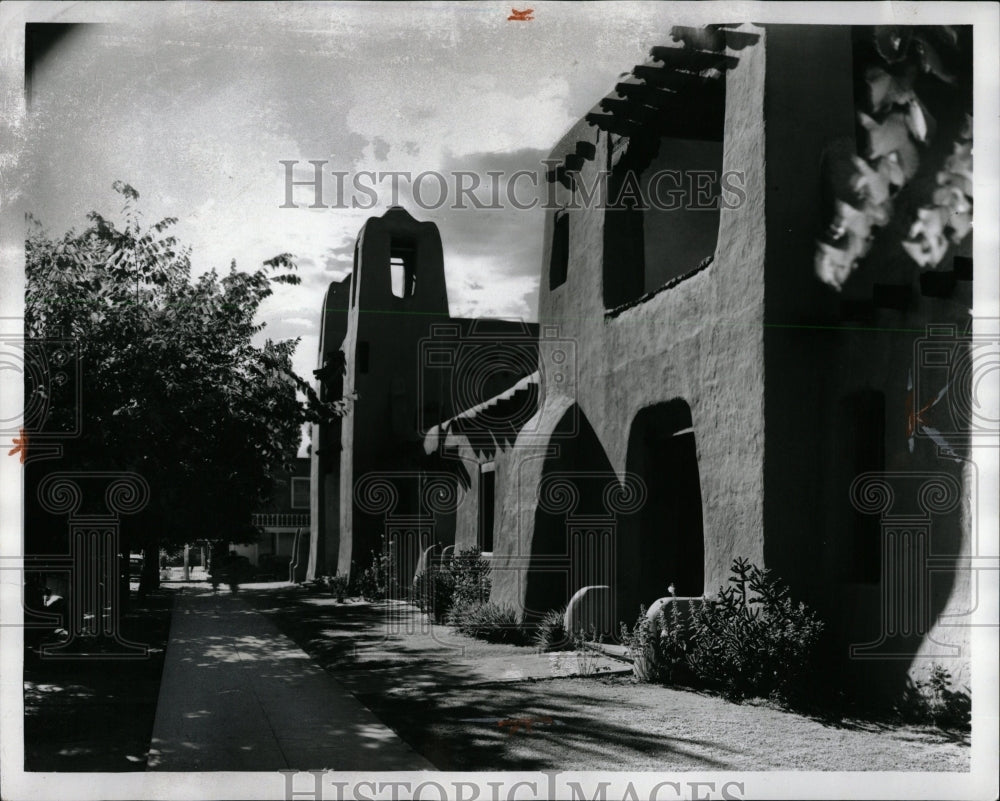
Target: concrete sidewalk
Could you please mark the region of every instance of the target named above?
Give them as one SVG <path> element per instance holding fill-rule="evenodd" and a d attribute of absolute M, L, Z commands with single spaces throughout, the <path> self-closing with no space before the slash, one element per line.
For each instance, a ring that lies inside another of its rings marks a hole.
<path fill-rule="evenodd" d="M 285 769 L 383 770 L 434 770 L 433 766 L 409 746 L 263 616 L 229 592 L 214 593 L 189 587 L 176 597 L 147 768 L 159 771 L 265 771 Z"/>

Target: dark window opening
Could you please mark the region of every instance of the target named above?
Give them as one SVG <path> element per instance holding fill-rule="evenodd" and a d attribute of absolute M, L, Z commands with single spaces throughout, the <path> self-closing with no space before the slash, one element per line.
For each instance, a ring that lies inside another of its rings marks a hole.
<path fill-rule="evenodd" d="M 358 269 L 359 249 L 358 244 L 356 241 L 353 257 L 353 266 L 351 278 L 351 306 L 356 306 L 357 296 Z"/>
<path fill-rule="evenodd" d="M 394 296 L 400 298 L 407 298 L 415 296 L 416 281 L 415 248 L 410 244 L 392 242 L 390 249 L 390 269 L 391 291 Z"/>
<path fill-rule="evenodd" d="M 370 350 L 369 343 L 366 341 L 360 341 L 357 346 L 357 360 L 358 372 L 361 374 L 367 374 L 369 370 Z"/>
<path fill-rule="evenodd" d="M 291 480 L 291 508 L 296 509 L 308 509 L 310 506 L 310 479 L 306 477 L 293 477 Z"/>
<path fill-rule="evenodd" d="M 495 489 L 495 472 L 490 465 L 481 467 L 479 479 L 479 524 L 478 541 L 481 550 L 486 553 L 492 553 L 494 545 Z"/>
<path fill-rule="evenodd" d="M 885 470 L 885 394 L 876 390 L 866 389 L 847 396 L 842 403 L 842 413 L 846 428 L 844 440 L 849 476 L 848 490 L 851 482 L 860 475 L 867 472 L 880 472 Z M 881 522 L 878 516 L 852 509 L 853 524 L 850 528 L 848 575 L 850 581 L 858 583 L 876 583 L 880 581 L 881 569 Z"/>
<path fill-rule="evenodd" d="M 556 212 L 554 219 L 554 226 L 550 264 L 549 288 L 553 289 L 561 285 L 566 281 L 568 270 L 569 242 L 569 217 L 565 208 Z"/>
<path fill-rule="evenodd" d="M 973 281 L 973 260 L 971 257 L 955 256 L 953 262 L 954 273 L 957 280 L 969 281 Z"/>
<path fill-rule="evenodd" d="M 919 278 L 921 295 L 926 297 L 943 298 L 950 298 L 955 292 L 957 281 L 957 270 L 944 272 L 930 271 L 921 273 Z"/>
<path fill-rule="evenodd" d="M 715 253 L 720 218 L 723 145 L 721 138 L 678 138 L 635 137 L 611 172 L 608 183 L 608 206 L 605 212 L 604 249 L 604 305 L 609 310 L 633 301 L 673 280 L 692 272 Z"/>

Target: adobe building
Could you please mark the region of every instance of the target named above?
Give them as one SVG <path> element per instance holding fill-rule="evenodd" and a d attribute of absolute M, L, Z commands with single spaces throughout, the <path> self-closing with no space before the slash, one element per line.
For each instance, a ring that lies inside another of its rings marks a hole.
<path fill-rule="evenodd" d="M 941 662 L 962 684 L 968 682 L 968 616 L 974 605 L 976 471 L 969 451 L 977 433 L 971 401 L 971 31 L 745 24 L 676 29 L 556 144 L 550 177 L 557 202 L 545 219 L 535 363 L 504 374 L 503 386 L 463 403 L 447 377 L 427 382 L 432 363 L 420 348 L 450 324 L 455 354 L 473 331 L 448 318 L 438 232 L 398 208 L 369 221 L 359 236 L 349 308 L 337 289 L 336 333 L 327 341 L 328 300 L 321 357 L 342 337 L 349 387 L 361 397 L 342 425 L 338 523 L 313 532 L 344 571 L 388 529 L 410 532 L 416 554 L 437 541 L 434 525 L 459 549 L 478 544 L 493 562 L 492 598 L 528 621 L 592 591 L 591 621 L 610 638 L 645 605 L 665 596 L 700 598 L 726 584 L 734 557 L 771 569 L 828 622 L 836 647 L 832 657 L 876 686 L 899 688 L 908 674 Z M 434 487 L 451 474 L 456 483 L 429 496 L 378 474 L 395 470 Z M 394 268 L 404 277 L 402 298 L 390 290 Z M 943 55 L 936 68 L 925 56 L 932 44 Z"/>
<path fill-rule="evenodd" d="M 741 556 L 772 570 L 829 622 L 839 659 L 896 687 L 907 670 L 939 662 L 967 682 L 976 470 L 970 458 L 968 361 L 972 290 L 971 239 L 959 220 L 946 226 L 950 240 L 933 265 L 916 263 L 913 223 L 917 209 L 934 204 L 950 154 L 961 149 L 971 97 L 970 43 L 962 30 L 948 55 L 949 77 L 902 71 L 900 57 L 886 68 L 909 79 L 937 133 L 884 150 L 884 139 L 859 123 L 863 114 L 890 129 L 900 112 L 869 84 L 883 52 L 873 45 L 871 27 L 745 25 L 678 29 L 558 142 L 551 156 L 559 208 L 548 211 L 541 261 L 539 372 L 491 403 L 513 405 L 520 420 L 484 425 L 480 408 L 460 413 L 427 434 L 425 451 L 460 461 L 475 479 L 459 497 L 456 547 L 479 544 L 492 553 L 493 599 L 528 619 L 565 606 L 583 587 L 607 586 L 594 621 L 608 636 L 661 596 L 699 597 L 726 585 L 732 559 Z M 844 203 L 874 217 L 843 280 L 831 287 L 824 259 L 856 247 L 843 232 Z M 686 196 L 680 208 L 640 208 L 625 188 L 631 181 L 643 198 L 676 190 L 675 173 L 722 175 L 719 181 L 680 186 Z M 530 387 L 540 403 L 527 419 L 515 399 Z M 921 162 L 899 176 L 892 171 L 913 149 Z M 878 172 L 882 195 L 857 179 Z"/>
<path fill-rule="evenodd" d="M 341 421 L 313 427 L 311 525 L 306 578 L 367 568 L 386 536 L 394 543 L 402 576 L 411 578 L 421 555 L 432 544 L 453 545 L 458 474 L 429 467 L 422 445 L 425 431 L 453 412 L 488 399 L 535 370 L 537 359 L 537 326 L 507 321 L 452 318 L 449 312 L 440 233 L 434 223 L 418 221 L 399 206 L 366 223 L 357 237 L 352 274 L 331 284 L 325 300 L 320 339 L 320 367 L 344 363 L 343 376 L 334 369 L 320 387 L 323 401 L 354 394 L 358 397 Z"/>

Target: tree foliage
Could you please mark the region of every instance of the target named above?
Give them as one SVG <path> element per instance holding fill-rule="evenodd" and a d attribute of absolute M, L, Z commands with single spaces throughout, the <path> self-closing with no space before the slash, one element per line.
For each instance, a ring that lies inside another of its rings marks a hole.
<path fill-rule="evenodd" d="M 246 537 L 251 510 L 266 498 L 272 472 L 291 463 L 296 454 L 302 424 L 343 414 L 347 400 L 322 404 L 308 383 L 294 373 L 290 362 L 298 340 L 255 342 L 265 325 L 254 320 L 262 302 L 272 294 L 274 283 L 298 284 L 291 254 L 279 254 L 251 273 L 238 270 L 234 261 L 222 274 L 215 269 L 192 278 L 190 252 L 169 232 L 177 218 L 166 218 L 146 227 L 138 206 L 138 191 L 118 181 L 113 188 L 123 200 L 120 224 L 91 211 L 86 229 L 52 238 L 31 218 L 26 246 L 26 337 L 74 339 L 82 364 L 82 436 L 66 442 L 64 457 L 47 468 L 65 470 L 132 470 L 146 478 L 153 493 L 147 522 L 156 520 L 159 538 L 168 543 Z M 46 395 L 52 417 L 74 415 L 72 400 L 61 386 L 42 382 L 32 390 Z"/>

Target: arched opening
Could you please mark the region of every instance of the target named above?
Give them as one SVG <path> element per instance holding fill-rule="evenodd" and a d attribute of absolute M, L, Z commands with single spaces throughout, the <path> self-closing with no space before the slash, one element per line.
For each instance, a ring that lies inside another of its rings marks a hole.
<path fill-rule="evenodd" d="M 545 460 L 540 481 L 525 593 L 525 620 L 535 620 L 548 611 L 563 609 L 573 594 L 582 587 L 598 584 L 614 585 L 614 516 L 607 504 L 607 486 L 617 479 L 602 445 L 580 408 L 574 406 L 566 411 L 548 441 L 553 451 Z"/>
<path fill-rule="evenodd" d="M 637 512 L 619 517 L 618 536 L 618 567 L 619 601 L 625 617 L 637 614 L 639 606 L 668 595 L 670 585 L 678 597 L 695 597 L 704 594 L 704 538 L 702 501 L 696 443 L 690 408 L 684 400 L 676 399 L 642 409 L 634 418 L 629 435 L 626 469 L 640 478 L 646 487 L 646 501 Z"/>

